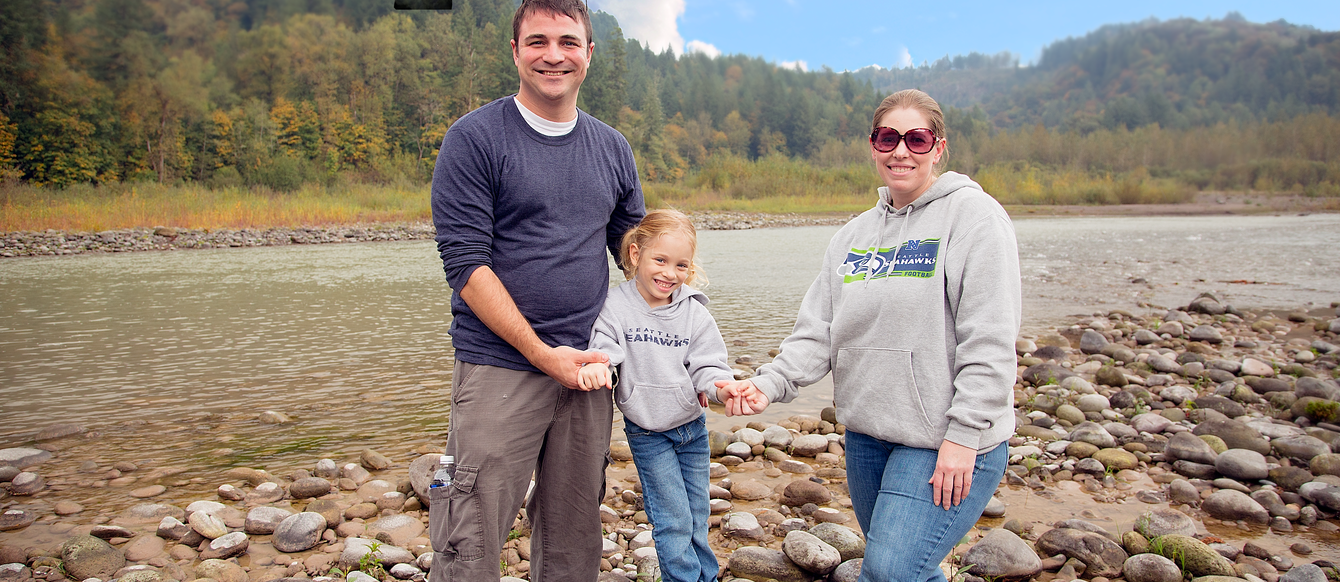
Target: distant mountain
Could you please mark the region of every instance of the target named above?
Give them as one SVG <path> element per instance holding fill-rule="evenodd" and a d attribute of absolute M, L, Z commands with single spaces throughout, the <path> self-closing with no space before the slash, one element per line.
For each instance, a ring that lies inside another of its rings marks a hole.
<path fill-rule="evenodd" d="M 1156 123 L 1170 129 L 1202 126 L 1230 120 L 1247 121 L 1283 120 L 1313 111 L 1334 114 L 1340 111 L 1340 32 L 1326 32 L 1281 21 L 1263 24 L 1250 23 L 1234 12 L 1220 20 L 1181 19 L 1108 25 L 1081 37 L 1064 39 L 1047 46 L 1036 66 L 1020 67 L 1007 55 L 946 58 L 922 67 L 894 70 L 871 67 L 853 73 L 857 79 L 869 81 L 880 93 L 917 86 L 950 107 L 980 108 L 994 126 L 1009 128 L 1038 124 L 1065 129 L 1132 128 Z"/>

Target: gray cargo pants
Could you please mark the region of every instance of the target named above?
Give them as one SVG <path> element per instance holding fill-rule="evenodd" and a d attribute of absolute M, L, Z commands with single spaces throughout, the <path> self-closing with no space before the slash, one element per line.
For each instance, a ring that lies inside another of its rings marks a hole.
<path fill-rule="evenodd" d="M 430 533 L 434 554 L 429 582 L 498 581 L 500 554 L 534 474 L 536 486 L 526 511 L 532 524 L 530 580 L 588 582 L 598 578 L 602 546 L 599 508 L 604 492 L 604 480 L 612 423 L 612 396 L 608 390 L 585 392 L 566 388 L 544 374 L 455 361 L 447 454 L 455 455 L 456 471 L 452 487 L 430 490 Z"/>

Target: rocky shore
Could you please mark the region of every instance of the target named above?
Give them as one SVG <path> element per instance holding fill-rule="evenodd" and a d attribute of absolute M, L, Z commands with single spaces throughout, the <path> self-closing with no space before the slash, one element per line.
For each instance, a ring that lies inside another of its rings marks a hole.
<path fill-rule="evenodd" d="M 1337 577 L 1340 549 L 1340 309 L 1278 314 L 1240 310 L 1205 293 L 1186 306 L 1149 318 L 1119 310 L 1082 317 L 1049 333 L 1023 336 L 1017 341 L 1016 434 L 1009 442 L 1010 467 L 982 521 L 941 566 L 948 576 L 969 580 L 1070 580 L 1148 582 L 1321 581 Z M 0 449 L 0 582 L 84 580 L 139 582 L 212 580 L 220 582 L 422 580 L 431 566 L 426 489 L 438 452 L 426 445 L 412 451 L 365 452 L 355 460 L 313 459 L 310 465 L 272 472 L 238 466 L 201 483 L 177 479 L 175 469 L 61 457 L 65 440 L 94 438 L 93 433 L 52 427 L 29 447 Z M 722 580 L 855 581 L 864 547 L 846 489 L 842 427 L 831 408 L 771 424 L 758 421 L 711 434 L 711 541 L 722 564 Z M 602 517 L 605 539 L 601 580 L 655 579 L 659 569 L 630 453 L 616 432 Z M 525 580 L 529 570 L 529 527 L 523 513 L 499 560 L 505 575 Z M 84 508 L 80 490 L 120 487 L 126 491 L 124 508 Z M 170 487 L 211 492 L 174 504 Z M 58 463 L 78 465 L 75 476 L 43 469 Z M 737 370 L 747 376 L 760 362 L 740 361 Z M 265 422 L 284 422 L 282 413 L 265 412 Z"/>
<path fill-rule="evenodd" d="M 431 222 L 416 223 L 383 223 L 290 228 L 238 229 L 193 229 L 166 227 L 125 229 L 96 232 L 67 232 L 52 230 L 37 232 L 0 232 L 0 257 L 71 255 L 94 253 L 182 250 L 316 244 L 417 240 L 433 239 L 435 232 Z M 696 228 L 704 230 L 736 230 L 768 227 L 843 224 L 851 219 L 850 215 L 821 216 L 727 212 L 692 213 Z"/>

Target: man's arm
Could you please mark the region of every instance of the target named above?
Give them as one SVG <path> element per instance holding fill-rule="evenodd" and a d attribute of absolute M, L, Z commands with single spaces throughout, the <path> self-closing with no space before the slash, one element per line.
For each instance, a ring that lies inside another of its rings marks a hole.
<path fill-rule="evenodd" d="M 514 347 L 533 365 L 566 387 L 576 389 L 578 385 L 578 371 L 583 363 L 608 361 L 604 354 L 579 351 L 566 346 L 550 347 L 541 340 L 516 306 L 511 296 L 491 268 L 485 265 L 474 269 L 465 285 L 460 291 L 460 297 L 490 330 Z"/>

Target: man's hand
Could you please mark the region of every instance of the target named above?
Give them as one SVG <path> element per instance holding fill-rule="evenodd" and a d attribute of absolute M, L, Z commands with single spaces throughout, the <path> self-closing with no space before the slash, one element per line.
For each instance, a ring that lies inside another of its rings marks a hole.
<path fill-rule="evenodd" d="M 549 348 L 542 357 L 532 358 L 532 364 L 568 389 L 582 389 L 580 385 L 579 372 L 584 364 L 595 363 L 608 364 L 608 356 L 602 352 L 581 351 L 565 346 Z"/>

